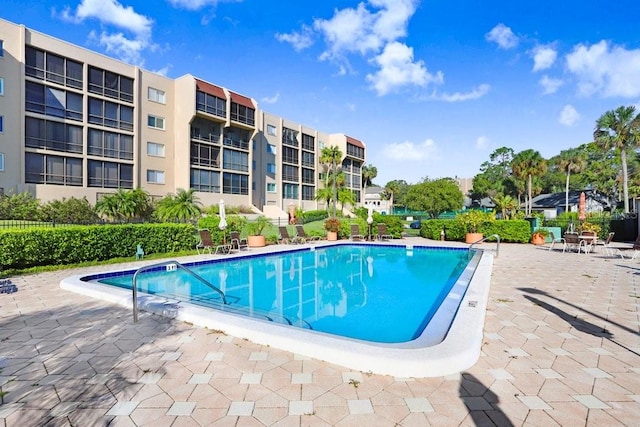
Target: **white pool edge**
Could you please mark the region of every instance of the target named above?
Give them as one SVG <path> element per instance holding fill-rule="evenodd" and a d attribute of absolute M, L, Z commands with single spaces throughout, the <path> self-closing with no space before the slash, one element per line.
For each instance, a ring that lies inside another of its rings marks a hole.
<path fill-rule="evenodd" d="M 444 340 L 434 346 L 420 338 L 404 344 L 387 344 L 371 343 L 249 318 L 182 302 L 173 304 L 165 298 L 140 294 L 137 302 L 142 310 L 164 315 L 202 327 L 222 331 L 226 334 L 261 344 L 335 364 L 359 371 L 399 377 L 436 377 L 454 374 L 469 368 L 475 364 L 480 356 L 494 254 L 480 251 L 480 259 L 448 333 Z M 64 289 L 132 309 L 132 291 L 79 280 L 88 274 L 82 274 L 63 279 L 59 285 Z"/>

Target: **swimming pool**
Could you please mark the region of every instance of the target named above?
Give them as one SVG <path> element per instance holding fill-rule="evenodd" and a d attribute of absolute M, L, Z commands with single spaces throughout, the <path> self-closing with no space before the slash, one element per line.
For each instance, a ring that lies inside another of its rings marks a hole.
<path fill-rule="evenodd" d="M 404 376 L 424 376 L 443 375 L 460 370 L 460 362 L 471 367 L 479 355 L 486 296 L 479 298 L 488 291 L 488 275 L 482 290 L 472 287 L 474 273 L 484 269 L 480 250 L 469 258 L 467 249 L 437 248 L 400 245 L 339 244 L 311 246 L 300 249 L 281 251 L 276 255 L 258 254 L 247 257 L 224 257 L 201 263 L 184 263 L 192 270 L 223 289 L 233 305 L 242 305 L 255 316 L 250 318 L 183 301 L 202 293 L 176 272 L 172 272 L 174 280 L 162 281 L 163 271 L 139 276 L 138 290 L 149 293 L 139 303 L 152 311 L 166 312 L 169 305 L 174 317 L 264 344 L 366 371 Z M 132 270 L 64 279 L 62 288 L 93 294 L 106 292 L 103 298 L 131 306 L 131 289 L 110 289 L 98 280 L 122 287 L 130 287 Z M 451 336 L 456 326 L 456 320 L 470 310 L 477 315 L 474 324 L 463 326 L 466 338 Z M 427 278 L 436 278 L 445 285 L 441 290 L 430 292 Z M 258 320 L 264 314 L 283 323 L 291 323 L 299 328 Z M 425 359 L 424 349 L 428 349 L 441 361 Z M 183 302 L 169 303 L 161 294 Z M 480 338 L 470 336 L 469 332 L 478 329 Z M 453 344 L 457 350 L 441 353 Z"/>

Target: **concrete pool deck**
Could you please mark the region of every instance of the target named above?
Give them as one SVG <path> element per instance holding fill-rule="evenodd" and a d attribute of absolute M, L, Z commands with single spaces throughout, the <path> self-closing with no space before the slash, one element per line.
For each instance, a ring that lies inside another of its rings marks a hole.
<path fill-rule="evenodd" d="M 0 409 L 0 426 L 60 425 L 155 425 L 315 426 L 534 425 L 640 425 L 640 262 L 604 257 L 604 253 L 586 254 L 554 252 L 531 245 L 501 244 L 499 257 L 494 259 L 481 355 L 477 363 L 461 373 L 444 377 L 416 379 L 373 375 L 286 352 L 181 322 L 142 312 L 138 324 L 133 324 L 130 310 L 60 289 L 59 282 L 68 275 L 101 272 L 105 267 L 91 267 L 12 278 L 20 291 L 0 296 L 0 391 L 5 393 Z M 441 243 L 409 237 L 404 242 L 417 245 Z M 142 266 L 141 262 L 122 264 L 123 268 Z"/>

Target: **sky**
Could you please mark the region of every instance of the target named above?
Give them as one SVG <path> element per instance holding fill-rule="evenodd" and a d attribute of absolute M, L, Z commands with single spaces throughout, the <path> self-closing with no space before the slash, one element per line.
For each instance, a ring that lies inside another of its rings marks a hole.
<path fill-rule="evenodd" d="M 640 2 L 627 0 L 607 2 L 567 0 L 514 1 L 510 0 L 364 0 L 285 1 L 279 0 L 54 0 L 2 0 L 1 18 L 174 79 L 186 73 L 258 100 L 260 109 L 327 133 L 344 133 L 367 144 L 367 162 L 378 169 L 374 184 L 383 185 L 398 178 L 414 184 L 425 178 L 473 177 L 495 149 L 506 146 L 517 152 L 532 148 L 546 158 L 591 141 L 596 121 L 603 113 L 625 104 L 640 107 Z"/>

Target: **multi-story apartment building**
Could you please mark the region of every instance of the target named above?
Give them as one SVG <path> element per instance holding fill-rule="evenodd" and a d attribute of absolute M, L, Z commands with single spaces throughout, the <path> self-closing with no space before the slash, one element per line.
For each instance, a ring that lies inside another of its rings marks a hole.
<path fill-rule="evenodd" d="M 204 205 L 216 204 L 222 197 L 229 206 L 254 206 L 257 210 L 279 214 L 292 203 L 306 210 L 322 207 L 322 201 L 315 201 L 316 190 L 322 185 L 323 166 L 319 160 L 322 147 L 337 146 L 343 154 L 341 166 L 347 177 L 347 186 L 361 202 L 361 168 L 365 161 L 365 143 L 343 134 L 327 134 L 261 110 L 254 99 L 187 74 L 174 80 L 0 19 L 0 189 L 3 193 L 28 191 L 43 201 L 73 197 L 85 197 L 94 204 L 103 194 L 119 189 L 142 188 L 154 197 L 162 197 L 179 189 L 193 188 Z"/>

